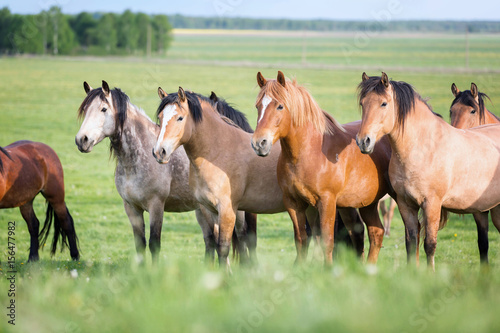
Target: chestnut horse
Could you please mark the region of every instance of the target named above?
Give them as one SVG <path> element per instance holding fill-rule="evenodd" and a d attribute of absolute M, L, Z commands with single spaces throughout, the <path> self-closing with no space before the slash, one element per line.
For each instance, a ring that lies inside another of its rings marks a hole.
<path fill-rule="evenodd" d="M 413 259 L 418 243 L 419 224 L 418 217 L 418 209 L 423 209 L 425 237 L 424 244 L 428 265 L 434 270 L 434 258 L 437 242 L 437 233 L 446 221 L 446 210 L 459 214 L 483 212 L 490 210 L 495 224 L 500 213 L 500 126 L 494 125 L 482 126 L 470 129 L 456 129 L 435 115 L 418 93 L 407 83 L 390 80 L 384 72 L 381 77 L 368 77 L 364 72 L 359 87 L 359 99 L 362 109 L 362 121 L 357 140 L 360 150 L 368 155 L 373 152 L 379 140 L 388 135 L 392 148 L 392 155 L 389 168 L 390 180 L 397 194 L 397 203 L 405 224 L 407 253 L 409 260 Z"/>
<path fill-rule="evenodd" d="M 210 263 L 214 259 L 215 243 L 210 226 L 213 222 L 209 213 L 199 206 L 188 184 L 189 161 L 183 149 L 179 149 L 172 157 L 172 162 L 168 165 L 159 165 L 150 154 L 160 129 L 146 114 L 143 110 L 130 103 L 128 96 L 118 88 L 111 90 L 105 80 L 100 88 L 92 89 L 85 81 L 83 85 L 87 95 L 78 110 L 78 116 L 83 119 L 81 127 L 75 138 L 76 144 L 81 152 L 88 153 L 105 138 L 109 136 L 111 152 L 116 158 L 115 182 L 117 190 L 123 200 L 125 211 L 131 224 L 135 240 L 136 250 L 140 259 L 144 257 L 146 245 L 144 215 L 144 211 L 149 212 L 150 232 L 149 246 L 153 262 L 157 262 L 161 244 L 161 233 L 163 221 L 163 212 L 184 212 L 196 210 L 196 216 L 203 233 L 205 244 L 205 260 Z M 247 215 L 250 230 L 255 230 L 256 217 Z M 244 225 L 245 216 L 242 211 L 237 215 Z M 249 251 L 255 251 L 250 244 Z"/>
<path fill-rule="evenodd" d="M 451 125 L 457 128 L 462 129 L 475 127 L 486 124 L 496 124 L 500 123 L 500 119 L 495 115 L 485 108 L 485 98 L 489 98 L 486 94 L 479 92 L 476 84 L 472 83 L 470 90 L 460 91 L 453 82 L 451 88 L 454 98 L 450 108 L 450 119 Z M 488 263 L 488 215 L 489 211 L 474 214 L 473 216 L 477 226 L 478 238 L 478 244 L 481 263 Z M 494 225 L 500 225 L 497 221 Z"/>
<path fill-rule="evenodd" d="M 70 253 L 73 260 L 79 260 L 78 239 L 75 232 L 73 220 L 66 206 L 65 197 L 63 170 L 60 160 L 52 148 L 43 143 L 27 141 L 17 141 L 3 148 L 0 147 L 0 209 L 19 207 L 23 218 L 27 223 L 30 236 L 30 243 L 29 262 L 39 260 L 39 247 L 44 245 L 49 233 L 52 222 L 54 219 L 54 234 L 51 251 L 52 256 L 57 249 L 57 244 L 60 236 L 62 245 L 69 245 Z M 46 220 L 40 233 L 39 231 L 39 222 L 33 209 L 33 200 L 40 192 L 47 201 Z"/>
<path fill-rule="evenodd" d="M 215 111 L 218 107 L 216 103 L 205 97 L 192 92 L 185 92 L 180 86 L 177 93 L 166 94 L 160 87 L 158 91 L 162 101 L 156 113 L 162 128 L 152 153 L 160 164 L 168 163 L 179 147 L 183 146 L 191 163 L 189 182 L 198 201 L 213 213 L 218 222 L 214 227 L 220 266 L 226 266 L 231 232 L 235 227 L 235 213 L 238 208 L 249 212 L 271 214 L 285 211 L 282 192 L 278 184 L 276 174 L 277 160 L 280 153 L 279 145 L 274 146 L 269 158 L 261 159 L 254 154 L 249 144 L 251 134 L 244 131 L 229 120 Z M 347 224 L 361 223 L 356 220 L 357 214 L 351 211 L 343 220 Z M 315 221 L 315 211 L 308 210 L 309 221 Z M 363 245 L 363 232 L 355 234 L 359 237 L 357 244 Z M 245 116 L 233 108 L 232 113 L 238 113 L 243 117 Z M 241 227 L 236 222 L 237 232 Z"/>
<path fill-rule="evenodd" d="M 336 207 L 359 208 L 359 213 L 367 226 L 370 243 L 368 262 L 376 263 L 382 243 L 384 231 L 377 209 L 379 200 L 387 193 L 393 194 L 388 180 L 387 173 L 391 151 L 388 140 L 384 140 L 373 155 L 367 156 L 360 153 L 356 146 L 355 137 L 360 125 L 360 121 L 342 125 L 320 108 L 309 92 L 295 81 L 286 80 L 283 74 L 279 70 L 277 80 L 266 80 L 259 71 L 257 81 L 261 90 L 257 97 L 258 123 L 251 142 L 255 153 L 260 156 L 268 156 L 279 139 L 282 149 L 278 162 L 277 172 L 279 184 L 283 192 L 284 204 L 292 220 L 299 258 L 304 260 L 303 249 L 307 237 L 305 233 L 305 208 L 310 205 L 317 208 L 319 213 L 325 264 L 332 263 L 332 256 Z"/>

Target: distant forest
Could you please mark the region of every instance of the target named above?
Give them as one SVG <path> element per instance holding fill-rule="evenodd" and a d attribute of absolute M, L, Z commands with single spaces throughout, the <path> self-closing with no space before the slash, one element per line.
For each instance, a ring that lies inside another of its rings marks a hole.
<path fill-rule="evenodd" d="M 224 18 L 196 17 L 190 17 L 179 15 L 168 16 L 173 28 L 199 29 L 242 29 L 265 30 L 304 30 L 332 32 L 337 31 L 366 31 L 417 32 L 465 33 L 466 30 L 473 33 L 500 33 L 500 21 L 391 21 L 378 21 L 374 19 L 373 21 L 344 21 L 322 20 L 301 20 L 277 19 Z"/>
<path fill-rule="evenodd" d="M 318 31 L 376 31 L 409 32 L 478 33 L 500 33 L 500 21 L 376 21 L 291 20 L 287 19 L 259 19 L 216 17 L 191 17 L 180 15 L 150 15 L 142 13 L 133 13 L 129 9 L 120 14 L 112 13 L 93 13 L 85 12 L 75 15 L 63 14 L 60 7 L 55 6 L 36 15 L 26 15 L 14 14 L 6 7 L 0 9 L 0 54 L 20 54 L 109 55 L 148 55 L 165 56 L 173 38 L 171 28 L 198 29 L 232 29 Z"/>

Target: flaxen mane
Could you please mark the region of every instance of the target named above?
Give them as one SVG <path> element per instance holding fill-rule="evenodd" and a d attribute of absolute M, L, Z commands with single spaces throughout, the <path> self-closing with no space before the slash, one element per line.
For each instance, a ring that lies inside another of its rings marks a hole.
<path fill-rule="evenodd" d="M 257 104 L 266 95 L 270 98 L 275 100 L 279 103 L 284 105 L 289 110 L 293 125 L 299 127 L 304 126 L 311 123 L 317 131 L 323 134 L 333 134 L 335 128 L 345 132 L 341 124 L 336 121 L 333 117 L 321 109 L 317 103 L 305 87 L 298 85 L 296 79 L 292 81 L 286 79 L 286 88 L 281 85 L 277 80 L 268 80 L 261 90 L 257 97 Z"/>
<path fill-rule="evenodd" d="M 485 120 L 485 103 L 484 99 L 486 98 L 491 101 L 488 95 L 484 93 L 478 92 L 478 97 L 479 105 L 478 106 L 473 96 L 470 90 L 466 90 L 458 93 L 458 94 L 452 102 L 451 107 L 456 104 L 459 103 L 475 108 L 479 106 L 478 112 L 479 117 L 480 121 L 480 124 L 484 124 Z M 500 121 L 499 117 L 492 113 L 491 113 L 496 119 Z"/>

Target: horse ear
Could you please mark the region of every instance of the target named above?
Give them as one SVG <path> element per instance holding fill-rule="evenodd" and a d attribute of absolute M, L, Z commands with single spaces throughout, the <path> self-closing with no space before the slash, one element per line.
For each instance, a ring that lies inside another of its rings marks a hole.
<path fill-rule="evenodd" d="M 460 91 L 455 84 L 454 82 L 451 87 L 451 90 L 454 96 L 457 97 L 460 92 Z"/>
<path fill-rule="evenodd" d="M 384 72 L 382 72 L 381 81 L 387 89 L 389 86 L 389 79 L 386 73 Z"/>
<path fill-rule="evenodd" d="M 471 90 L 470 88 L 471 93 L 475 100 L 476 99 L 477 101 L 478 97 L 478 89 L 475 83 L 471 83 Z"/>
<path fill-rule="evenodd" d="M 178 95 L 180 102 L 185 102 L 186 100 L 186 95 L 184 90 L 181 86 L 180 88 L 179 86 Z"/>
<path fill-rule="evenodd" d="M 362 80 L 363 82 L 369 79 L 369 76 L 365 73 L 367 72 L 363 72 L 362 76 Z"/>
<path fill-rule="evenodd" d="M 259 73 L 258 71 L 257 78 L 257 82 L 260 88 L 261 88 L 266 85 L 267 81 L 263 76 L 260 71 Z"/>
<path fill-rule="evenodd" d="M 110 94 L 110 90 L 109 86 L 107 82 L 103 80 L 102 83 L 102 88 L 104 92 L 107 96 Z"/>
<path fill-rule="evenodd" d="M 278 71 L 277 81 L 284 87 L 286 87 L 286 80 L 284 74 L 280 71 Z"/>
<path fill-rule="evenodd" d="M 209 97 L 211 101 L 216 102 L 218 101 L 218 98 L 216 94 L 212 91 L 210 97 Z"/>
<path fill-rule="evenodd" d="M 158 94 L 159 98 L 163 100 L 166 96 L 167 97 L 168 94 L 160 87 L 158 87 Z"/>
<path fill-rule="evenodd" d="M 85 80 L 83 84 L 84 89 L 87 94 L 92 90 L 92 88 Z"/>

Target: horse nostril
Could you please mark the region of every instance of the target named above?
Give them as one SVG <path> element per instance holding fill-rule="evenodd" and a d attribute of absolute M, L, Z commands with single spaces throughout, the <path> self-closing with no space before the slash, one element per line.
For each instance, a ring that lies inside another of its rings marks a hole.
<path fill-rule="evenodd" d="M 86 136 L 87 135 L 83 136 L 81 140 L 82 144 L 85 143 L 89 142 L 88 141 L 88 137 Z"/>
<path fill-rule="evenodd" d="M 260 144 L 261 149 L 262 148 L 266 145 L 267 145 L 267 140 L 265 139 L 263 139 Z"/>
<path fill-rule="evenodd" d="M 370 145 L 370 137 L 367 137 L 365 140 L 365 145 L 368 146 Z"/>
<path fill-rule="evenodd" d="M 165 157 L 166 156 L 166 152 L 164 148 L 162 148 L 160 154 L 161 157 Z"/>

